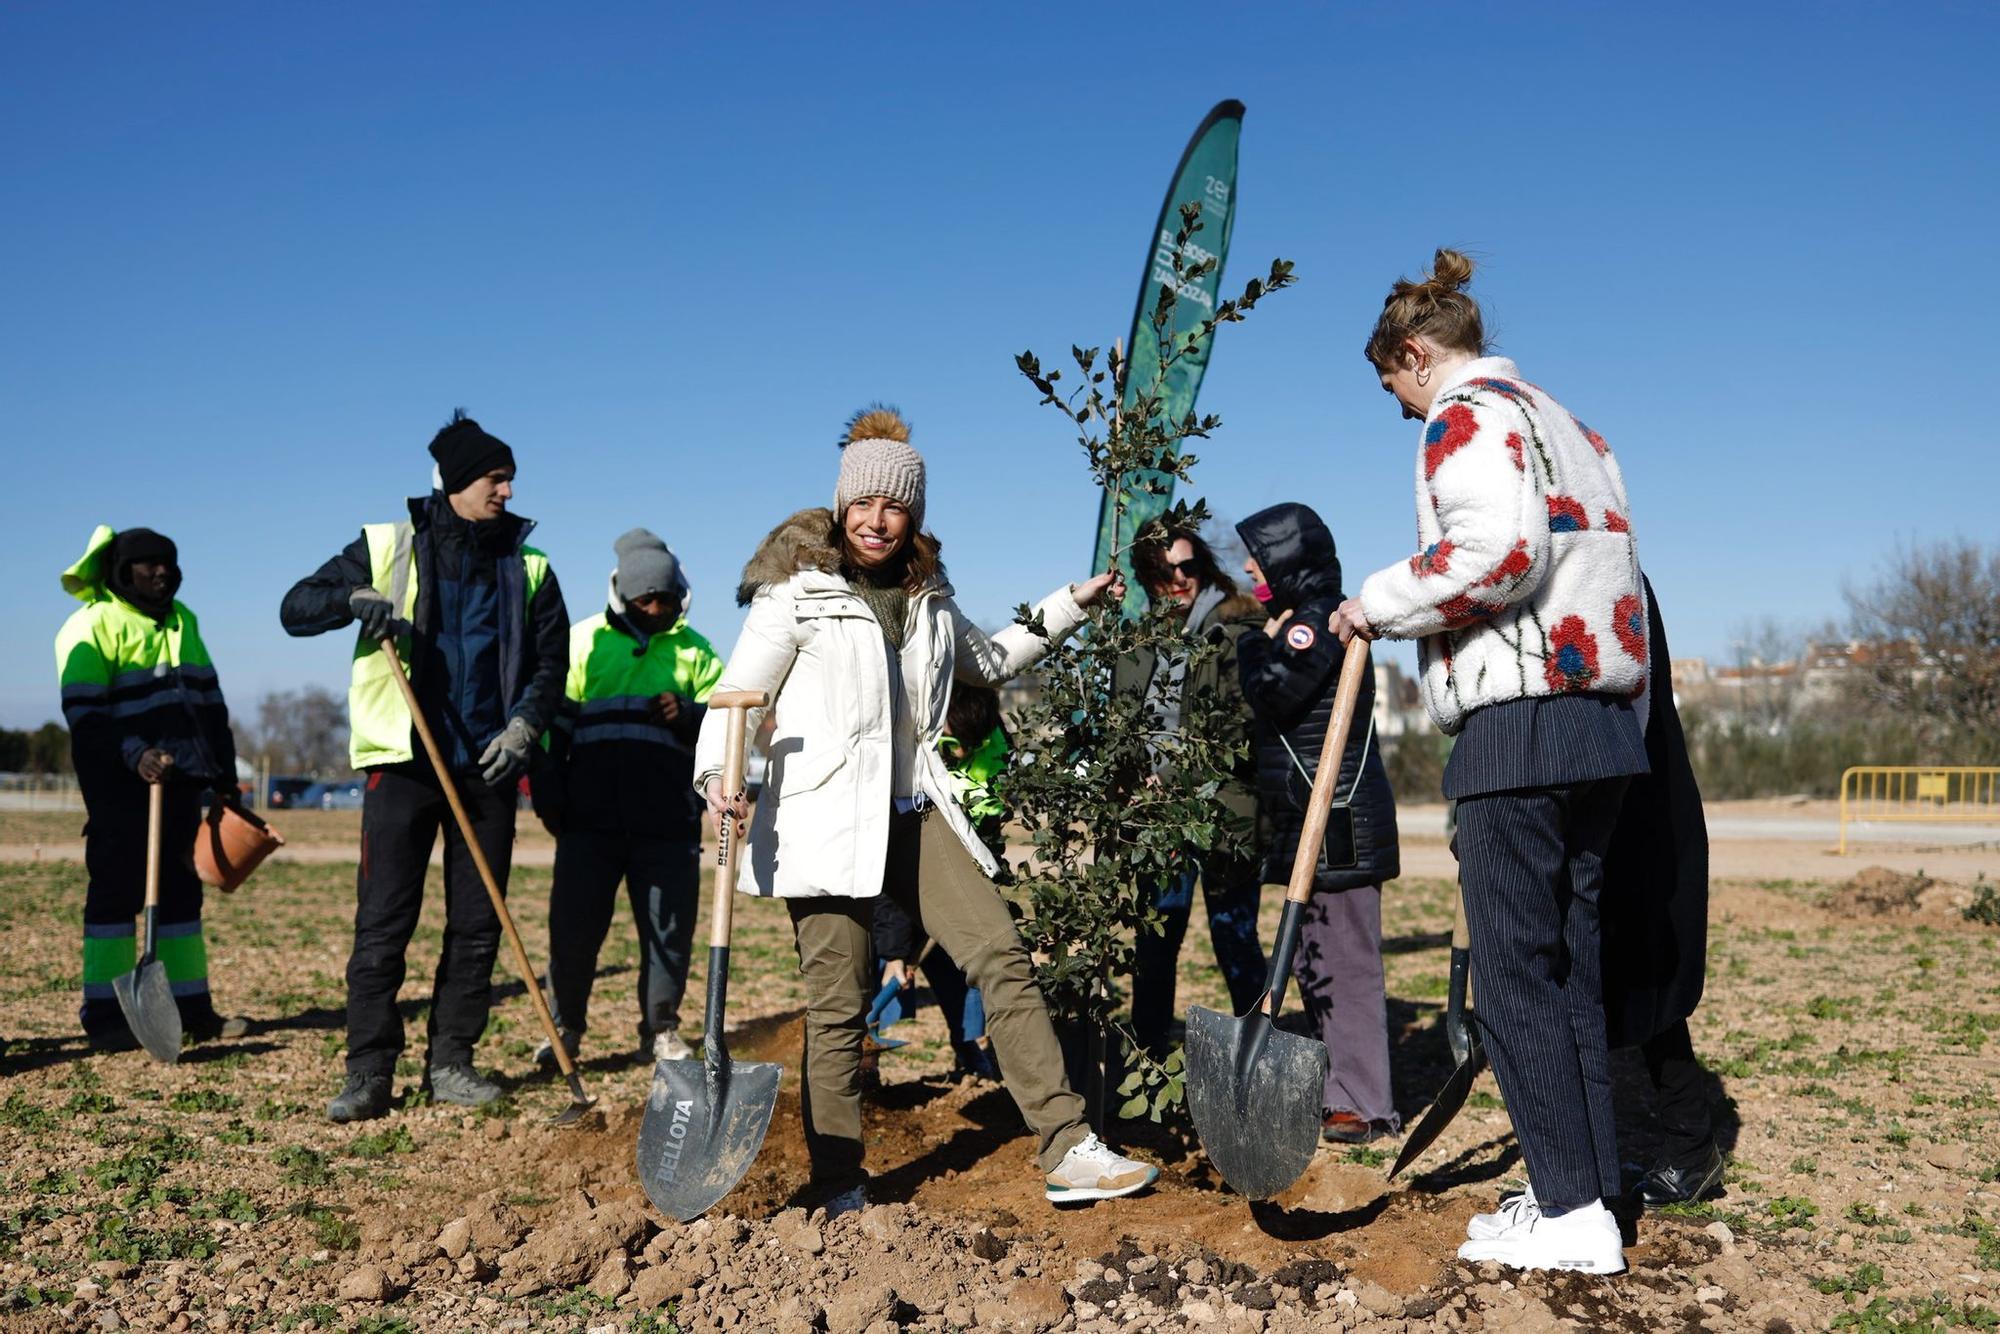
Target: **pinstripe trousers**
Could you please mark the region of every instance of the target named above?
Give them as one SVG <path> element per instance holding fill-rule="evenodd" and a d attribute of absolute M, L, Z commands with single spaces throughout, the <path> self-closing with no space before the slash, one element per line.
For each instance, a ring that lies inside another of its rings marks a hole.
<path fill-rule="evenodd" d="M 1456 811 L 1461 884 L 1470 932 L 1477 1018 L 1538 1199 L 1545 1205 L 1571 1207 L 1618 1196 L 1620 1185 L 1602 1000 L 1599 898 L 1603 885 L 1603 859 L 1629 779 L 1622 776 L 1548 787 L 1515 789 L 1459 798 Z"/>

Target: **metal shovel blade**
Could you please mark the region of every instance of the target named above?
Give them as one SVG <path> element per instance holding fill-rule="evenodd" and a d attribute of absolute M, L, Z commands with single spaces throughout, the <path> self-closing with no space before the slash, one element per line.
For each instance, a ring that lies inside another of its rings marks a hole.
<path fill-rule="evenodd" d="M 657 1062 L 637 1145 L 637 1171 L 648 1198 L 664 1213 L 685 1223 L 694 1220 L 735 1188 L 754 1161 L 766 1136 L 777 1099 L 781 1069 L 776 1063 L 730 1061 L 724 1053 L 720 1060 L 690 1059 Z"/>
<path fill-rule="evenodd" d="M 1474 1037 L 1468 1056 L 1458 1064 L 1423 1118 L 1408 1136 L 1388 1175 L 1391 1180 L 1431 1145 L 1462 1108 L 1486 1060 L 1484 1048 Z"/>
<path fill-rule="evenodd" d="M 133 971 L 113 979 L 113 989 L 130 1029 L 153 1059 L 163 1063 L 176 1063 L 180 1054 L 183 1034 L 181 1020 L 163 963 L 143 960 Z"/>
<path fill-rule="evenodd" d="M 1289 1187 L 1310 1166 L 1320 1140 L 1322 1095 L 1330 1056 L 1322 1041 L 1276 1030 L 1260 1009 L 1239 1018 L 1197 1006 L 1188 1010 L 1185 1047 L 1189 1109 L 1204 1150 L 1231 1188 L 1253 1200 L 1268 1199 Z"/>

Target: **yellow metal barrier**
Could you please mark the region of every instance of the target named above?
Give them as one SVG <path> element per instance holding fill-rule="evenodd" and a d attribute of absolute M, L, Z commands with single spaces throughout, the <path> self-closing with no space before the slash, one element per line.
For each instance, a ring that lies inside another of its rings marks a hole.
<path fill-rule="evenodd" d="M 1852 766 L 1843 772 L 1840 793 L 1840 855 L 1847 855 L 1849 822 L 2000 823 L 2000 766 Z"/>

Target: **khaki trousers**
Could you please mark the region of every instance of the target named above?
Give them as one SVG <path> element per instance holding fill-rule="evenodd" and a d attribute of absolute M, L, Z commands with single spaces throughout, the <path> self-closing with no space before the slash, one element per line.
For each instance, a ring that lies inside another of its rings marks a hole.
<path fill-rule="evenodd" d="M 1032 965 L 1001 894 L 967 853 L 944 819 L 927 811 L 892 815 L 884 889 L 957 962 L 984 999 L 989 1033 L 1005 1084 L 1039 1143 L 1038 1164 L 1049 1172 L 1088 1134 L 1082 1099 L 1067 1086 L 1062 1054 L 1044 1000 L 1032 977 Z M 828 896 L 788 900 L 806 989 L 804 1119 L 815 1182 L 839 1188 L 864 1178 L 860 1073 L 867 1009 L 877 982 L 871 963 L 871 925 L 875 900 Z"/>

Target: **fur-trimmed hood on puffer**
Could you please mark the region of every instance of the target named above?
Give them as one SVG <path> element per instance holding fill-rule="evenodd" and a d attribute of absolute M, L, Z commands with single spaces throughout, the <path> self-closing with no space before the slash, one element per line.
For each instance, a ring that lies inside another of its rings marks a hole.
<path fill-rule="evenodd" d="M 765 537 L 744 569 L 736 594 L 738 605 L 748 607 L 759 592 L 782 585 L 802 570 L 813 570 L 832 575 L 840 574 L 843 560 L 834 539 L 835 523 L 831 508 L 815 507 L 798 511 L 784 520 Z M 935 588 L 946 594 L 953 592 L 940 565 Z"/>

